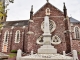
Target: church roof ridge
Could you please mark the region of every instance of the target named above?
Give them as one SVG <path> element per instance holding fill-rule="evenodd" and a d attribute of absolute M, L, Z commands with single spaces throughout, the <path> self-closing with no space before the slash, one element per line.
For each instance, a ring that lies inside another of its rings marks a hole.
<path fill-rule="evenodd" d="M 9 20 L 11 21 L 5 21 L 8 22 L 15 22 L 18 21 L 16 22 L 23 21 L 28 21 L 30 19 L 25 20 L 27 19 L 23 20 L 11 20 L 13 21 Z"/>

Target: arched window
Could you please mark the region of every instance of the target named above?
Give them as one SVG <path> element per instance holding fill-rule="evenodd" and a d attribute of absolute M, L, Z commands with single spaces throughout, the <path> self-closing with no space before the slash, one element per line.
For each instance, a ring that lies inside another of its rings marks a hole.
<path fill-rule="evenodd" d="M 53 20 L 49 20 L 49 26 L 50 32 L 53 32 L 56 28 L 56 24 Z M 44 20 L 41 24 L 41 28 L 43 32 L 44 30 Z"/>
<path fill-rule="evenodd" d="M 80 38 L 79 29 L 79 27 L 75 27 L 75 38 L 78 39 Z"/>
<path fill-rule="evenodd" d="M 9 31 L 6 31 L 4 35 L 4 43 L 7 43 L 8 41 Z"/>
<path fill-rule="evenodd" d="M 4 35 L 4 39 L 3 43 L 2 52 L 7 52 L 8 44 L 9 35 L 9 31 L 7 31 L 9 30 L 5 31 Z"/>
<path fill-rule="evenodd" d="M 19 43 L 20 41 L 20 30 L 17 30 L 15 36 L 15 43 Z"/>

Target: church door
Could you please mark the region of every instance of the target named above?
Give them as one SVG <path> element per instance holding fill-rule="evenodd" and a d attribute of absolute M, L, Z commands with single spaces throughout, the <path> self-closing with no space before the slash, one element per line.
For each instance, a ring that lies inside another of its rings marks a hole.
<path fill-rule="evenodd" d="M 7 52 L 7 45 L 4 45 L 3 48 L 3 52 Z"/>

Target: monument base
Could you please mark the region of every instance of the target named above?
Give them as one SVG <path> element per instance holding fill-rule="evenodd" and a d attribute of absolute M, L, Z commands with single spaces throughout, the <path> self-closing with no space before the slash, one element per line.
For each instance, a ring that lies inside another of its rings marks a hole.
<path fill-rule="evenodd" d="M 57 49 L 54 48 L 54 46 L 48 45 L 45 45 L 41 46 L 38 50 L 38 54 L 57 54 Z"/>
<path fill-rule="evenodd" d="M 73 58 L 69 56 L 66 56 L 58 54 L 32 54 L 34 55 L 25 56 L 20 58 L 20 60 L 73 60 Z"/>

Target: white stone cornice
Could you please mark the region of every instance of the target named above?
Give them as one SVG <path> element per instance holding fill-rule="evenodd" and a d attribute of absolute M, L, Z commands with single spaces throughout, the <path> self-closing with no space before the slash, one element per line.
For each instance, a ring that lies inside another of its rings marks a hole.
<path fill-rule="evenodd" d="M 11 29 L 14 29 L 14 26 L 12 26 Z"/>
<path fill-rule="evenodd" d="M 30 20 L 28 21 L 33 23 L 35 21 L 32 20 Z"/>
<path fill-rule="evenodd" d="M 34 32 L 30 31 L 28 31 L 27 34 L 34 34 Z"/>
<path fill-rule="evenodd" d="M 63 16 L 48 16 L 51 17 L 58 17 L 56 18 L 65 17 Z M 34 17 L 34 19 L 39 18 L 45 18 L 43 17 Z"/>

